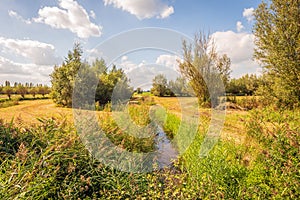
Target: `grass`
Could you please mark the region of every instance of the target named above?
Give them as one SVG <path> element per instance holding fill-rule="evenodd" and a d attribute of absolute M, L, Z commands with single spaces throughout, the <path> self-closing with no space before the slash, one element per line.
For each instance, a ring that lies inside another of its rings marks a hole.
<path fill-rule="evenodd" d="M 49 95 L 41 96 L 43 95 L 37 95 L 34 97 L 31 95 L 26 95 L 23 99 L 20 94 L 19 96 L 15 94 L 11 96 L 11 99 L 4 95 L 0 95 L 0 108 L 6 108 L 12 106 L 19 105 L 19 101 L 38 100 L 47 99 L 49 99 Z"/>
<path fill-rule="evenodd" d="M 43 96 L 43 95 L 38 94 L 34 96 L 30 94 L 26 94 L 25 97 L 25 99 L 29 100 L 36 99 L 50 98 L 49 97 L 49 95 L 48 94 Z M 11 100 L 17 100 L 24 99 L 23 97 L 22 99 L 22 96 L 18 94 L 12 94 L 11 96 Z M 0 94 L 0 101 L 3 100 L 9 100 L 8 96 L 3 94 Z"/>
<path fill-rule="evenodd" d="M 6 101 L 0 102 L 0 108 L 6 108 L 12 106 L 19 105 L 19 102 L 15 100 L 8 100 L 10 101 Z"/>
<path fill-rule="evenodd" d="M 193 108 L 189 114 L 199 116 L 200 122 L 191 144 L 178 159 L 174 162 L 172 167 L 145 173 L 130 173 L 120 171 L 105 165 L 89 154 L 72 123 L 72 110 L 63 108 L 57 107 L 49 100 L 39 100 L 35 101 L 22 101 L 19 105 L 0 109 L 1 120 L 0 128 L 0 199 L 299 199 L 300 175 L 299 167 L 300 159 L 300 131 L 299 127 L 300 115 L 300 110 L 287 111 L 268 108 L 249 111 L 236 111 L 232 110 L 227 113 L 225 122 L 221 136 L 214 147 L 206 157 L 198 157 L 210 122 L 211 114 L 210 109 L 199 109 L 190 101 L 186 101 L 186 105 Z M 108 137 L 113 143 L 131 152 L 147 152 L 155 149 L 153 137 L 140 139 L 126 133 L 125 125 L 128 119 L 132 120 L 132 127 L 126 127 L 132 130 L 148 125 L 152 120 L 156 120 L 179 147 L 181 153 L 186 146 L 187 139 L 195 128 L 181 117 L 180 99 L 174 98 L 154 98 L 157 105 L 150 107 L 154 104 L 129 105 L 128 115 L 116 115 L 103 111 L 97 113 L 101 127 L 105 130 Z M 12 116 L 16 122 L 11 123 Z"/>

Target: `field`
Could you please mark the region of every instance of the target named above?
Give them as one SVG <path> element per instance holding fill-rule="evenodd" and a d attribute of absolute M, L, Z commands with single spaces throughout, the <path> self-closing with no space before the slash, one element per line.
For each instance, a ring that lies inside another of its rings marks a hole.
<path fill-rule="evenodd" d="M 0 111 L 1 119 L 2 119 L 6 122 L 11 122 L 9 121 L 14 120 L 16 122 L 21 123 L 25 125 L 35 124 L 39 122 L 36 118 L 50 118 L 52 117 L 61 119 L 66 118 L 71 121 L 72 117 L 72 110 L 67 108 L 56 107 L 52 100 L 38 100 L 30 101 L 32 100 L 28 100 L 26 101 L 21 101 L 20 100 L 19 105 L 5 108 L 1 108 Z"/>
<path fill-rule="evenodd" d="M 300 147 L 299 128 L 300 110 L 288 111 L 282 111 L 271 108 L 255 109 L 251 111 L 245 111 L 231 109 L 227 110 L 224 126 L 220 137 L 213 148 L 207 156 L 201 157 L 199 153 L 211 120 L 211 109 L 198 109 L 190 100 L 184 102 L 191 108 L 189 114 L 197 116 L 201 121 L 194 139 L 186 151 L 173 161 L 172 165 L 165 168 L 142 173 L 124 172 L 105 165 L 90 155 L 73 124 L 73 109 L 57 107 L 51 100 L 47 100 L 21 101 L 17 105 L 4 108 L 0 108 L 0 155 L 0 199 L 199 199 L 298 199 L 300 195 L 299 191 L 300 183 L 299 159 Z M 156 110 L 155 115 L 163 127 L 169 138 L 175 138 L 180 126 L 184 127 L 183 131 L 187 136 L 193 129 L 192 125 L 188 123 L 181 124 L 182 119 L 180 105 L 180 99 L 168 97 L 153 97 L 154 103 L 145 101 L 137 105 L 129 105 L 129 115 L 136 125 L 142 126 L 149 123 L 150 105 L 155 104 L 164 108 Z M 143 140 L 127 135 L 117 118 L 113 118 L 112 113 L 104 111 L 97 111 L 97 117 L 100 125 L 108 137 L 114 144 L 131 152 L 145 152 L 156 149 L 153 136 Z M 186 138 L 179 137 L 176 143 L 179 149 L 184 147 Z"/>

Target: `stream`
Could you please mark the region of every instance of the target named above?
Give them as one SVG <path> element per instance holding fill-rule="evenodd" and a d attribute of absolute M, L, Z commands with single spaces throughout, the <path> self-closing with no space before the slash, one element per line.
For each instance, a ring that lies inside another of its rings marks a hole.
<path fill-rule="evenodd" d="M 170 140 L 165 133 L 162 128 L 158 128 L 158 133 L 156 138 L 157 154 L 157 159 L 158 167 L 160 168 L 167 167 L 171 166 L 173 160 L 176 159 L 177 159 L 178 155 L 178 151 L 177 151 L 175 146 Z"/>

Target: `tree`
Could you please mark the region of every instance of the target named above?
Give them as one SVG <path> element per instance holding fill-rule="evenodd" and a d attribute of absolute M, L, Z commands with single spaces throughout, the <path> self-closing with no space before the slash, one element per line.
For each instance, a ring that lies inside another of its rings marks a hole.
<path fill-rule="evenodd" d="M 5 86 L 10 86 L 10 82 L 9 81 L 5 81 Z"/>
<path fill-rule="evenodd" d="M 102 72 L 99 76 L 99 82 L 96 89 L 95 100 L 97 103 L 98 101 L 100 105 L 104 105 L 111 101 L 113 95 L 114 101 L 124 101 L 130 98 L 132 94 L 133 90 L 129 85 L 129 80 L 122 69 L 117 69 L 115 65 L 112 68 L 108 73 L 107 70 L 104 60 L 102 64 Z M 95 71 L 98 72 L 100 71 Z"/>
<path fill-rule="evenodd" d="M 171 80 L 171 82 L 170 80 L 168 86 L 173 93 L 177 96 L 189 96 L 190 91 L 189 86 L 185 78 L 183 77 L 177 77 L 175 81 Z"/>
<path fill-rule="evenodd" d="M 231 79 L 229 82 L 227 87 L 226 88 L 226 92 L 235 95 L 254 95 L 258 88 L 262 84 L 261 77 L 258 77 L 254 74 L 247 74 L 237 79 Z"/>
<path fill-rule="evenodd" d="M 270 80 L 270 83 L 264 86 L 269 87 L 264 91 L 267 91 L 276 99 L 283 105 L 294 105 L 300 102 L 300 0 L 271 0 L 269 4 L 262 2 L 255 11 L 256 22 L 254 26 L 255 44 L 256 45 L 254 57 L 262 62 L 266 75 L 272 77 L 265 80 Z"/>
<path fill-rule="evenodd" d="M 37 88 L 32 86 L 31 87 L 29 90 L 29 95 L 30 93 L 33 97 L 34 99 L 35 97 L 38 92 Z"/>
<path fill-rule="evenodd" d="M 27 94 L 28 93 L 27 88 L 28 87 L 23 86 L 25 85 L 19 84 L 18 85 L 16 88 L 16 93 L 20 95 L 22 95 L 20 96 L 24 99 L 25 98 L 25 94 Z"/>
<path fill-rule="evenodd" d="M 37 93 L 43 96 L 43 97 L 47 94 L 49 94 L 51 90 L 50 89 L 47 85 L 41 86 L 43 85 L 39 85 L 37 88 Z M 35 90 L 31 91 L 34 92 L 34 91 Z"/>
<path fill-rule="evenodd" d="M 160 75 L 155 76 L 153 80 L 151 81 L 153 81 L 151 91 L 152 94 L 156 96 L 160 96 L 161 97 L 166 95 L 167 89 L 167 81 L 166 77 L 162 74 L 158 74 Z"/>
<path fill-rule="evenodd" d="M 3 92 L 7 95 L 10 100 L 11 98 L 11 93 L 12 95 L 14 91 L 13 88 L 8 85 L 7 85 L 3 88 Z"/>
<path fill-rule="evenodd" d="M 67 57 L 61 66 L 56 66 L 55 65 L 53 73 L 49 76 L 51 77 L 52 89 L 51 95 L 55 103 L 59 105 L 70 107 L 71 107 L 72 103 L 72 94 L 76 76 L 82 63 L 81 61 L 81 57 L 82 51 L 79 43 L 75 43 L 73 50 L 69 52 Z"/>
<path fill-rule="evenodd" d="M 138 94 L 142 94 L 143 92 L 143 91 L 139 86 L 136 90 L 137 95 Z"/>
<path fill-rule="evenodd" d="M 99 59 L 97 58 L 92 64 L 92 68 L 95 73 L 97 74 L 95 75 L 100 75 L 100 74 L 108 72 L 107 71 L 107 67 L 104 59 Z"/>
<path fill-rule="evenodd" d="M 225 85 L 229 79 L 230 69 L 230 60 L 225 54 L 220 56 L 216 53 L 215 46 L 214 42 L 211 37 L 200 32 L 200 33 L 195 35 L 194 44 L 189 44 L 185 41 L 183 41 L 183 56 L 184 60 L 178 64 L 179 66 L 181 74 L 190 81 L 191 86 L 193 89 L 195 94 L 198 98 L 199 104 L 213 103 L 213 106 L 218 101 L 218 97 L 222 91 L 219 79 L 223 80 Z"/>
<path fill-rule="evenodd" d="M 231 65 L 231 61 L 229 57 L 225 54 L 222 55 L 222 56 L 217 59 L 216 66 L 218 72 L 220 73 L 221 77 L 222 80 L 225 87 L 227 87 L 230 79 L 230 75 L 231 71 L 230 67 Z"/>

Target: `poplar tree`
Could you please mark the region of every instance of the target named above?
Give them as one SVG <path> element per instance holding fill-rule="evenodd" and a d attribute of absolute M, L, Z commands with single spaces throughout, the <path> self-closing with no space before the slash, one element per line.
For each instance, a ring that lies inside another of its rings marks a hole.
<path fill-rule="evenodd" d="M 265 73 L 271 78 L 267 78 L 270 82 L 266 85 L 265 96 L 274 97 L 280 105 L 299 105 L 300 99 L 300 0 L 274 0 L 266 2 L 262 2 L 255 11 L 255 16 L 256 22 L 254 26 L 255 43 L 256 47 L 254 57 L 262 63 Z"/>

